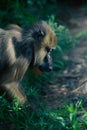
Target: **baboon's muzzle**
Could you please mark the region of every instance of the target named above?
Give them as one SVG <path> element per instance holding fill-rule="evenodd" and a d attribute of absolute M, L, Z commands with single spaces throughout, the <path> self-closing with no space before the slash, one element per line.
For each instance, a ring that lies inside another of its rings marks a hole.
<path fill-rule="evenodd" d="M 52 58 L 49 52 L 44 59 L 44 63 L 38 67 L 40 68 L 39 69 L 43 72 L 49 72 L 53 70 Z"/>

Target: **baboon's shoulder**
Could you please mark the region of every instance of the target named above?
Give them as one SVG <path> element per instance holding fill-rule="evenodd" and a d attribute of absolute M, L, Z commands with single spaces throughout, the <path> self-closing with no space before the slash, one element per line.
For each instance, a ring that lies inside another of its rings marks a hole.
<path fill-rule="evenodd" d="M 5 29 L 6 30 L 15 30 L 21 32 L 22 30 L 23 29 L 19 26 L 15 24 L 10 24 L 6 26 Z"/>

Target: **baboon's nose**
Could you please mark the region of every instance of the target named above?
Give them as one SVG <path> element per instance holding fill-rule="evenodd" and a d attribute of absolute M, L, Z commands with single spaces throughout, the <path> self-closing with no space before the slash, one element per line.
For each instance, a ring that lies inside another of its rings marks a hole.
<path fill-rule="evenodd" d="M 53 69 L 53 67 L 49 67 L 49 71 L 52 71 Z"/>

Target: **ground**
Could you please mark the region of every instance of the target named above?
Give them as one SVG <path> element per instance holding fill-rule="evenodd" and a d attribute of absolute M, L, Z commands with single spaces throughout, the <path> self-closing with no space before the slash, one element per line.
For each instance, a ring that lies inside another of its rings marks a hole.
<path fill-rule="evenodd" d="M 56 80 L 55 85 L 51 85 L 47 87 L 47 89 L 45 91 L 45 95 L 43 101 L 46 105 L 47 108 L 51 109 L 55 108 L 56 109 L 60 107 L 63 103 L 67 102 L 71 102 L 75 103 L 79 100 L 77 99 L 81 99 L 83 104 L 86 109 L 87 107 L 86 105 L 87 101 L 87 39 L 86 37 L 77 41 L 77 45 L 75 49 L 71 52 L 64 56 L 65 60 L 68 61 L 69 65 L 64 71 L 59 73 Z M 75 15 L 75 17 L 70 18 L 67 23 L 68 26 L 70 30 L 72 36 L 73 34 L 74 36 L 81 32 L 86 32 L 87 28 L 87 15 L 86 11 L 79 9 L 81 10 L 76 10 Z"/>

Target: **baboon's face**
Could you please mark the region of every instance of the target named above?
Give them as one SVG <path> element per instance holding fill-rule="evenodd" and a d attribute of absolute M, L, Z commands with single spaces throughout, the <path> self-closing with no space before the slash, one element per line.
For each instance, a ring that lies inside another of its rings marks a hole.
<path fill-rule="evenodd" d="M 35 56 L 35 60 L 34 65 L 38 67 L 42 72 L 44 71 L 48 72 L 52 70 L 53 68 L 52 58 L 51 54 L 52 52 L 56 47 L 56 39 L 55 34 L 52 30 L 46 23 L 42 21 L 42 22 L 36 25 L 36 31 L 34 30 L 35 31 L 33 35 L 33 36 L 35 40 L 34 48 Z"/>

